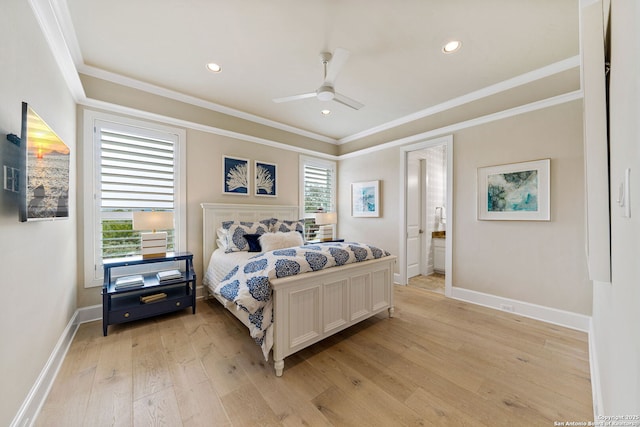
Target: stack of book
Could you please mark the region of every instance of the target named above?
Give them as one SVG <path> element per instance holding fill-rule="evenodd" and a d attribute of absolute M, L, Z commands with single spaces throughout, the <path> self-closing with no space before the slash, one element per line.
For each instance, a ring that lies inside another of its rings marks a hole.
<path fill-rule="evenodd" d="M 160 282 L 172 280 L 182 278 L 182 273 L 178 270 L 168 270 L 166 271 L 161 271 L 156 274 L 157 278 Z"/>
<path fill-rule="evenodd" d="M 140 301 L 145 304 L 158 301 L 163 300 L 167 298 L 167 294 L 165 293 L 156 293 L 158 294 L 154 294 L 140 297 Z"/>
<path fill-rule="evenodd" d="M 134 275 L 128 276 L 118 277 L 115 282 L 115 289 L 119 290 L 132 288 L 136 288 L 144 286 L 144 279 L 142 275 Z"/>

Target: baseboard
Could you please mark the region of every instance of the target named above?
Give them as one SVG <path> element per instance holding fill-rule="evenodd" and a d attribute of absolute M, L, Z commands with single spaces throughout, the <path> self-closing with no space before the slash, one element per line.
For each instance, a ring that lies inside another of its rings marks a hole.
<path fill-rule="evenodd" d="M 394 273 L 394 284 L 401 284 L 400 279 L 400 274 L 398 273 Z"/>
<path fill-rule="evenodd" d="M 497 296 L 457 287 L 453 287 L 451 297 L 460 300 L 530 318 L 589 333 L 591 317 L 584 315 L 561 310 Z"/>
<path fill-rule="evenodd" d="M 589 351 L 590 373 L 592 388 L 593 409 L 594 413 L 594 420 L 601 420 L 603 415 L 605 414 L 604 407 L 604 403 L 602 397 L 600 375 L 600 373 L 596 348 L 597 344 L 594 327 L 593 326 L 593 321 L 590 322 L 589 337 Z"/>
<path fill-rule="evenodd" d="M 77 325 L 84 323 L 103 319 L 102 318 L 102 304 L 86 307 L 81 308 L 76 311 L 77 317 L 77 322 L 76 320 Z"/>
<path fill-rule="evenodd" d="M 78 317 L 79 311 L 77 310 L 69 321 L 45 365 L 28 394 L 21 407 L 10 425 L 12 427 L 25 427 L 32 426 L 52 386 L 78 328 Z"/>
<path fill-rule="evenodd" d="M 202 299 L 206 297 L 207 295 L 206 288 L 202 285 L 196 287 L 196 299 Z"/>

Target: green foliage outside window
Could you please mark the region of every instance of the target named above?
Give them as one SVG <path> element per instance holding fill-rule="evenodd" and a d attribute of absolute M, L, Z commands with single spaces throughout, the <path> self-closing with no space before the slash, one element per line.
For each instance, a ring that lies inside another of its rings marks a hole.
<path fill-rule="evenodd" d="M 128 219 L 102 219 L 102 255 L 103 259 L 115 258 L 136 255 L 140 255 L 141 251 L 140 244 L 140 232 L 132 229 L 132 220 Z M 166 230 L 168 234 L 167 243 L 167 251 L 174 251 L 174 230 Z"/>

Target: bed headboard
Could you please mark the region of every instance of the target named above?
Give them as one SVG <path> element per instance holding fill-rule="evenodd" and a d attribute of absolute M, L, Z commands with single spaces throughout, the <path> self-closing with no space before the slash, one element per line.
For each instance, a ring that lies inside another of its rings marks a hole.
<path fill-rule="evenodd" d="M 301 218 L 299 206 L 267 205 L 239 204 L 207 203 L 202 203 L 201 206 L 203 210 L 203 265 L 205 269 L 213 252 L 217 248 L 216 239 L 216 229 L 221 226 L 222 221 L 227 221 L 231 220 L 252 222 L 269 218 L 274 218 L 286 220 L 296 220 Z"/>

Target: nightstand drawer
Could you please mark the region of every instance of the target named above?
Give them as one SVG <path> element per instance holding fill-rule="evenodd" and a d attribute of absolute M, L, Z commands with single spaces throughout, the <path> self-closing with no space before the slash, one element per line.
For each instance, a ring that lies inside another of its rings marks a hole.
<path fill-rule="evenodd" d="M 182 297 L 163 300 L 144 304 L 142 303 L 135 307 L 131 307 L 109 311 L 109 324 L 123 323 L 162 314 L 184 309 L 192 306 L 192 298 L 189 294 Z"/>

